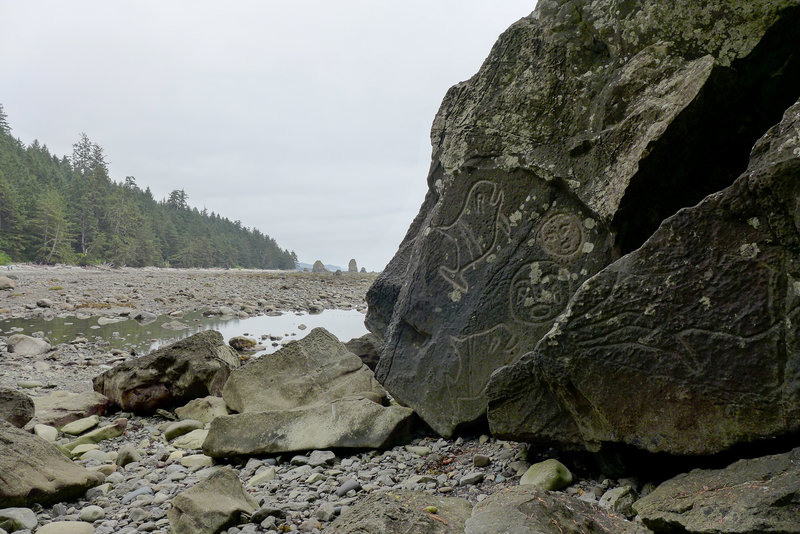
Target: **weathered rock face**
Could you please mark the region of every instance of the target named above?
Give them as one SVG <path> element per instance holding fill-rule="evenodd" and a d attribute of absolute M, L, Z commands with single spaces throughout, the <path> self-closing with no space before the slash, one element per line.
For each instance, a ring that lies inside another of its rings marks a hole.
<path fill-rule="evenodd" d="M 487 381 L 492 372 L 529 352 L 549 329 L 579 286 L 621 254 L 638 248 L 664 218 L 729 185 L 746 167 L 749 148 L 797 97 L 800 11 L 798 0 L 638 2 L 541 0 L 534 14 L 518 22 L 502 35 L 478 74 L 448 92 L 432 127 L 433 159 L 425 201 L 396 255 L 368 293 L 368 327 L 387 341 L 375 375 L 397 400 L 414 408 L 431 427 L 445 436 L 485 414 Z"/>
<path fill-rule="evenodd" d="M 362 397 L 351 397 L 293 409 L 240 414 L 218 417 L 212 421 L 207 438 L 203 444 L 204 453 L 213 457 L 272 454 L 282 452 L 337 448 L 386 448 L 407 439 L 410 433 L 412 410 L 398 406 L 385 407 Z"/>
<path fill-rule="evenodd" d="M 738 444 L 800 432 L 800 338 L 797 327 L 800 318 L 800 101 L 787 111 L 782 122 L 755 144 L 749 169 L 730 187 L 669 218 L 641 248 L 609 266 L 578 289 L 567 310 L 535 350 L 510 367 L 496 372 L 489 387 L 491 429 L 499 436 L 598 450 L 604 443 L 621 443 L 649 451 L 691 455 L 714 454 Z"/>
<path fill-rule="evenodd" d="M 288 344 L 275 353 L 251 361 L 232 373 L 222 391 L 222 396 L 229 408 L 239 413 L 284 410 L 331 401 L 345 396 L 361 395 L 379 401 L 385 398 L 386 392 L 375 379 L 373 373 L 332 334 L 323 328 L 315 328 L 306 337 Z"/>
<path fill-rule="evenodd" d="M 357 263 L 355 259 L 351 259 L 349 262 L 348 267 L 348 272 L 355 273 L 359 272 L 358 271 Z"/>
<path fill-rule="evenodd" d="M 800 447 L 789 453 L 769 456 L 750 460 L 741 460 L 724 469 L 716 470 L 695 470 L 687 474 L 683 474 L 665 482 L 649 495 L 634 503 L 634 509 L 641 517 L 646 526 L 656 532 L 675 532 L 698 533 L 721 532 L 752 533 L 800 533 Z"/>
<path fill-rule="evenodd" d="M 354 338 L 344 344 L 347 350 L 358 356 L 367 367 L 374 371 L 379 360 L 381 349 L 381 340 L 375 335 L 370 332 L 358 338 Z"/>
<path fill-rule="evenodd" d="M 76 393 L 65 391 L 54 391 L 48 395 L 34 397 L 35 416 L 31 423 L 36 424 L 42 424 L 60 427 L 73 421 L 93 415 L 104 415 L 109 407 L 109 399 L 95 391 Z M 29 428 L 33 424 L 28 424 Z"/>
<path fill-rule="evenodd" d="M 338 518 L 322 532 L 331 534 L 346 533 L 373 534 L 463 534 L 465 521 L 469 518 L 472 508 L 469 502 L 464 499 L 435 496 L 422 492 L 402 490 L 384 493 L 380 492 L 374 493 L 359 501 L 348 514 Z M 423 509 L 430 506 L 436 507 L 435 517 Z M 498 532 L 493 529 L 484 532 Z"/>
<path fill-rule="evenodd" d="M 315 273 L 325 273 L 329 272 L 325 267 L 321 260 L 316 260 L 313 265 L 312 268 L 312 272 Z"/>
<path fill-rule="evenodd" d="M 512 532 L 516 534 L 582 534 L 588 532 L 612 532 L 616 534 L 647 534 L 649 530 L 620 516 L 563 494 L 547 491 L 530 486 L 519 486 L 495 493 L 476 505 L 470 518 L 466 523 L 465 534 L 481 534 L 489 532 Z"/>
<path fill-rule="evenodd" d="M 143 357 L 127 361 L 94 378 L 93 382 L 94 388 L 123 409 L 143 413 L 151 413 L 160 408 L 183 404 L 192 399 L 212 395 L 219 395 L 232 369 L 239 367 L 239 358 L 235 351 L 225 344 L 221 334 L 216 331 L 210 330 L 199 333 L 157 350 Z"/>
<path fill-rule="evenodd" d="M 19 428 L 23 427 L 33 418 L 35 411 L 34 401 L 28 396 L 18 391 L 7 388 L 0 388 L 0 418 Z"/>
<path fill-rule="evenodd" d="M 61 500 L 69 500 L 84 494 L 87 489 L 101 483 L 104 477 L 99 472 L 92 472 L 72 462 L 63 456 L 55 446 L 36 436 L 19 429 L 0 419 L 0 507 L 27 506 L 36 503 L 49 503 Z"/>

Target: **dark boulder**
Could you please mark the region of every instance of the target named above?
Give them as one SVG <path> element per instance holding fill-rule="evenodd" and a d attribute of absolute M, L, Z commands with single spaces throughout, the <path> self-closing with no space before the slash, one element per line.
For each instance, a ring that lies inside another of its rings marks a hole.
<path fill-rule="evenodd" d="M 367 327 L 386 341 L 376 375 L 397 401 L 413 407 L 434 430 L 446 435 L 485 416 L 485 388 L 491 373 L 532 350 L 566 306 L 576 288 L 619 256 L 639 247 L 666 217 L 731 184 L 746 167 L 749 149 L 795 99 L 800 78 L 800 5 L 797 0 L 761 0 L 744 4 L 724 0 L 663 2 L 569 1 L 540 0 L 534 13 L 511 26 L 500 38 L 477 75 L 447 92 L 432 129 L 433 158 L 425 201 L 397 253 L 368 292 Z"/>
<path fill-rule="evenodd" d="M 240 363 L 237 353 L 224 343 L 222 335 L 218 331 L 208 330 L 194 335 L 162 348 L 140 358 L 127 360 L 93 379 L 94 390 L 107 397 L 113 403 L 125 410 L 141 413 L 153 413 L 158 409 L 182 405 L 192 399 L 212 395 L 219 396 L 231 370 L 238 367 Z"/>
<path fill-rule="evenodd" d="M 354 338 L 344 344 L 347 350 L 359 357 L 368 368 L 374 371 L 378 363 L 382 346 L 380 339 L 374 334 L 368 333 L 358 338 Z"/>
<path fill-rule="evenodd" d="M 27 395 L 19 391 L 7 388 L 0 388 L 0 418 L 5 420 L 18 428 L 22 428 L 34 417 L 35 411 L 35 407 L 33 399 Z"/>
<path fill-rule="evenodd" d="M 685 455 L 712 455 L 739 444 L 800 433 L 800 229 L 800 101 L 785 112 L 783 121 L 771 130 L 754 146 L 749 168 L 732 186 L 669 218 L 642 247 L 609 266 L 578 289 L 567 310 L 533 352 L 491 377 L 489 418 L 492 431 L 498 436 L 596 450 L 611 442 L 649 451 Z"/>

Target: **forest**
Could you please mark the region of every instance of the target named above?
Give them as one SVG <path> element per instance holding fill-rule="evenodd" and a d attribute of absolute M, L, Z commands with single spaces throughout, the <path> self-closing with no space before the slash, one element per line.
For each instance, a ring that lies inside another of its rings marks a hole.
<path fill-rule="evenodd" d="M 88 265 L 108 263 L 117 266 L 226 267 L 231 268 L 295 269 L 297 258 L 294 252 L 280 248 L 274 239 L 255 228 L 243 227 L 241 223 L 189 205 L 187 193 L 182 189 L 172 191 L 166 199 L 156 200 L 148 187 L 142 190 L 131 175 L 118 183 L 109 177 L 107 160 L 102 147 L 90 140 L 86 134 L 80 134 L 70 157 L 51 154 L 46 146 L 34 140 L 28 147 L 12 135 L 7 116 L 0 103 L 0 265 L 13 262 L 58 263 Z"/>

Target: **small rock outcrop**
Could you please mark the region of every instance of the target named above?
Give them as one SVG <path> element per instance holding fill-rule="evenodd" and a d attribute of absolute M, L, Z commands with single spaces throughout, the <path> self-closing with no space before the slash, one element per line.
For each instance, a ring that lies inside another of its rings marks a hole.
<path fill-rule="evenodd" d="M 407 407 L 392 406 L 385 407 L 362 397 L 348 397 L 327 402 L 291 409 L 228 415 L 213 419 L 203 446 L 204 453 L 213 457 L 246 456 L 318 449 L 361 448 L 383 449 L 406 440 L 410 434 L 413 411 Z"/>
<path fill-rule="evenodd" d="M 216 331 L 210 330 L 199 333 L 157 350 L 143 357 L 124 362 L 94 378 L 93 383 L 95 391 L 102 393 L 112 402 L 125 410 L 143 413 L 154 413 L 157 409 L 183 404 L 194 398 L 220 394 L 221 390 L 231 371 L 239 366 L 239 358 L 235 351 L 225 344 L 221 334 Z"/>
<path fill-rule="evenodd" d="M 34 417 L 35 411 L 35 406 L 33 400 L 27 395 L 14 389 L 6 388 L 0 388 L 0 419 L 5 419 L 6 421 L 19 428 L 23 427 Z"/>
<path fill-rule="evenodd" d="M 615 1 L 540 1 L 533 14 L 515 23 L 501 36 L 476 76 L 448 90 L 432 128 L 433 157 L 426 198 L 398 251 L 368 293 L 367 327 L 386 341 L 376 376 L 399 403 L 413 407 L 435 431 L 448 436 L 470 423 L 483 423 L 487 401 L 486 387 L 491 373 L 532 351 L 565 309 L 578 287 L 620 256 L 640 247 L 666 217 L 730 185 L 746 167 L 750 148 L 796 99 L 800 75 L 800 8 L 796 0 L 760 0 L 743 4 L 721 0 L 703 2 Z M 700 332 L 691 332 L 687 343 L 693 347 Z"/>
<path fill-rule="evenodd" d="M 84 494 L 86 490 L 101 483 L 104 478 L 102 474 L 88 470 L 68 460 L 54 445 L 34 435 L 17 428 L 0 419 L 0 508 L 19 506 L 26 506 L 36 503 L 45 504 L 62 500 L 67 501 Z"/>
<path fill-rule="evenodd" d="M 313 265 L 312 268 L 312 272 L 315 273 L 327 273 L 329 272 L 325 267 L 321 260 L 316 260 Z"/>
<path fill-rule="evenodd" d="M 423 492 L 405 490 L 374 493 L 359 501 L 348 514 L 339 517 L 323 530 L 324 534 L 354 533 L 375 534 L 463 534 L 466 520 L 470 517 L 472 507 L 466 499 L 436 496 Z M 483 532 L 500 532 L 497 530 L 491 529 Z"/>
<path fill-rule="evenodd" d="M 597 450 L 607 443 L 620 443 L 648 451 L 684 455 L 715 455 L 736 445 L 800 432 L 800 338 L 796 325 L 800 320 L 800 228 L 798 218 L 800 159 L 800 101 L 786 111 L 783 122 L 769 131 L 753 148 L 749 168 L 733 185 L 668 219 L 644 245 L 603 270 L 577 291 L 566 312 L 535 349 L 509 368 L 496 372 L 489 387 L 491 430 L 498 436 Z M 654 401 L 645 403 L 637 392 L 645 393 Z"/>
<path fill-rule="evenodd" d="M 483 534 L 491 532 L 512 532 L 520 534 L 583 534 L 589 532 L 604 532 L 618 534 L 649 534 L 649 530 L 618 515 L 561 493 L 547 491 L 531 486 L 519 486 L 495 493 L 477 504 L 466 523 L 465 534 Z"/>
<path fill-rule="evenodd" d="M 356 273 L 358 272 L 358 268 L 357 263 L 355 259 L 351 259 L 349 262 L 348 267 L 348 272 L 352 273 Z"/>
<path fill-rule="evenodd" d="M 172 501 L 172 505 L 167 514 L 172 532 L 176 534 L 207 534 L 219 532 L 229 526 L 238 524 L 243 513 L 251 516 L 258 508 L 258 503 L 248 494 L 234 471 L 227 466 L 215 472 L 192 488 L 176 496 Z"/>
<path fill-rule="evenodd" d="M 687 474 L 682 474 L 661 484 L 650 494 L 634 503 L 633 507 L 647 527 L 656 532 L 683 532 L 693 534 L 715 532 L 800 534 L 800 447 L 788 453 L 738 461 L 724 469 L 712 470 L 694 470 Z"/>
<path fill-rule="evenodd" d="M 357 356 L 349 352 L 335 336 L 323 328 L 315 328 L 306 337 L 290 343 L 276 352 L 251 361 L 233 372 L 222 390 L 222 396 L 230 410 L 240 413 L 285 410 L 326 402 L 348 396 L 361 395 L 379 402 L 385 398 L 386 392 L 375 379 L 372 373 Z"/>

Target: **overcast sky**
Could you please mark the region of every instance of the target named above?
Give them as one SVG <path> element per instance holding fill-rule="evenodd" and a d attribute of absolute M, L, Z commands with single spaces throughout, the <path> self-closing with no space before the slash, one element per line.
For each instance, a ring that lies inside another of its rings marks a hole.
<path fill-rule="evenodd" d="M 351 256 L 369 270 L 381 270 L 392 257 L 423 200 L 430 157 L 429 132 L 433 117 L 448 87 L 474 75 L 500 33 L 535 7 L 535 0 L 342 0 L 126 1 L 0 0 L 0 98 L 15 136 L 28 144 L 36 138 L 57 155 L 69 155 L 81 131 L 105 149 L 114 181 L 133 175 L 141 189 L 149 186 L 158 200 L 183 187 L 191 203 L 265 232 L 310 264 L 316 259 L 346 267 Z"/>

